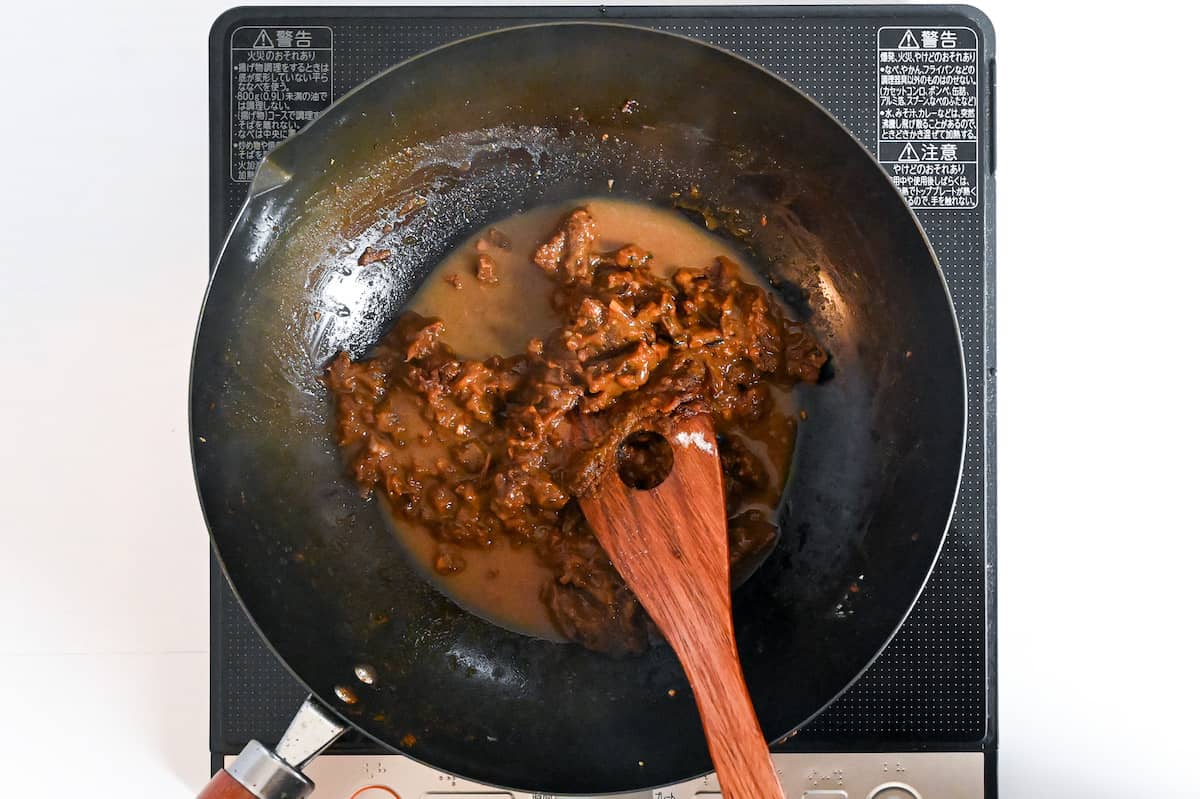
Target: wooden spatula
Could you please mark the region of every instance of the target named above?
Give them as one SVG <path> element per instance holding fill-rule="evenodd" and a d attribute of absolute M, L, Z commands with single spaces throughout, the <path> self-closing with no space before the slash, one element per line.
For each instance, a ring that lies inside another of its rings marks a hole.
<path fill-rule="evenodd" d="M 785 799 L 746 687 L 733 634 L 723 484 L 714 428 L 707 414 L 677 419 L 663 434 L 674 461 L 667 478 L 651 489 L 628 487 L 616 471 L 611 469 L 594 495 L 582 501 L 583 512 L 612 562 L 675 651 L 692 687 L 723 796 L 727 799 Z"/>

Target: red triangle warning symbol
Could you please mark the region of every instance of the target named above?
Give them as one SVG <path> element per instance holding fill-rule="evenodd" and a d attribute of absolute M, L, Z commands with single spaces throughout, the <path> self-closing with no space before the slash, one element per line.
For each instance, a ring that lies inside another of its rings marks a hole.
<path fill-rule="evenodd" d="M 911 29 L 907 29 L 901 39 L 898 45 L 898 49 L 920 49 L 920 46 Z"/>
<path fill-rule="evenodd" d="M 901 162 L 912 162 L 919 161 L 920 157 L 910 141 L 906 143 L 897 160 Z"/>
<path fill-rule="evenodd" d="M 271 39 L 267 31 L 262 29 L 252 45 L 253 48 L 258 49 L 274 48 L 274 44 Z"/>

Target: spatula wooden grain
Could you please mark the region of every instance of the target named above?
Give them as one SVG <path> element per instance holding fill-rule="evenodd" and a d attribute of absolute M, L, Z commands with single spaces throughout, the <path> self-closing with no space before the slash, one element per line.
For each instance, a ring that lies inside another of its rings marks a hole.
<path fill-rule="evenodd" d="M 657 487 L 643 490 L 628 487 L 612 469 L 592 496 L 581 501 L 585 516 L 615 566 L 677 654 L 692 687 L 723 796 L 727 799 L 781 799 L 785 798 L 746 687 L 733 634 L 727 535 L 722 477 L 714 428 L 707 414 L 676 420 L 664 434 L 673 451 L 673 469 Z"/>

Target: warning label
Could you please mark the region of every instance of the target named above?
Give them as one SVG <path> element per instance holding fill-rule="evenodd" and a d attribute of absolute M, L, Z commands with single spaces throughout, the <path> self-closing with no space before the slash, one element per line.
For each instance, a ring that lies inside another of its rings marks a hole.
<path fill-rule="evenodd" d="M 333 35 L 330 27 L 277 28 L 241 27 L 233 32 L 231 42 L 231 135 L 230 176 L 234 181 L 249 182 L 267 152 L 313 119 L 332 102 Z"/>
<path fill-rule="evenodd" d="M 877 156 L 913 209 L 971 209 L 977 206 L 979 174 L 978 143 L 979 68 L 977 34 L 966 27 L 911 28 L 885 27 L 878 29 L 878 105 Z"/>

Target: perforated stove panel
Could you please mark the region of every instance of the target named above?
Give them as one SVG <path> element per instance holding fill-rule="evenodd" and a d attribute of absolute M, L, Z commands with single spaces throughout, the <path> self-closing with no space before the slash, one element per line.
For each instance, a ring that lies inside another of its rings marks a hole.
<path fill-rule="evenodd" d="M 882 655 L 850 690 L 780 750 L 839 749 L 987 748 L 994 740 L 994 643 L 992 607 L 994 596 L 994 272 L 991 119 L 992 40 L 988 24 L 971 11 L 921 7 L 832 7 L 811 9 L 578 9 L 509 10 L 441 9 L 242 9 L 218 21 L 212 42 L 212 237 L 214 253 L 243 201 L 247 184 L 237 179 L 238 142 L 264 134 L 247 126 L 239 127 L 232 89 L 240 79 L 247 93 L 255 90 L 245 54 L 263 30 L 274 50 L 298 49 L 297 32 L 309 31 L 309 48 L 322 43 L 320 29 L 331 30 L 332 52 L 302 56 L 307 63 L 330 63 L 328 78 L 318 70 L 312 85 L 329 89 L 332 100 L 378 72 L 418 53 L 465 36 L 507 26 L 562 18 L 618 20 L 653 27 L 707 41 L 743 55 L 788 80 L 824 105 L 874 153 L 879 133 L 880 29 L 896 28 L 896 42 L 910 29 L 917 47 L 944 49 L 943 33 L 957 31 L 963 45 L 976 35 L 976 74 L 964 88 L 977 96 L 978 126 L 974 144 L 977 169 L 972 208 L 917 210 L 949 282 L 963 336 L 969 391 L 967 451 L 958 506 L 943 553 L 912 615 Z M 213 581 L 213 753 L 234 752 L 252 736 L 271 741 L 280 734 L 305 693 L 263 645 L 217 573 Z M 300 104 L 281 124 L 299 127 L 309 106 Z M 371 748 L 360 738 L 340 742 L 343 751 Z M 285 48 L 278 31 L 293 31 Z"/>

